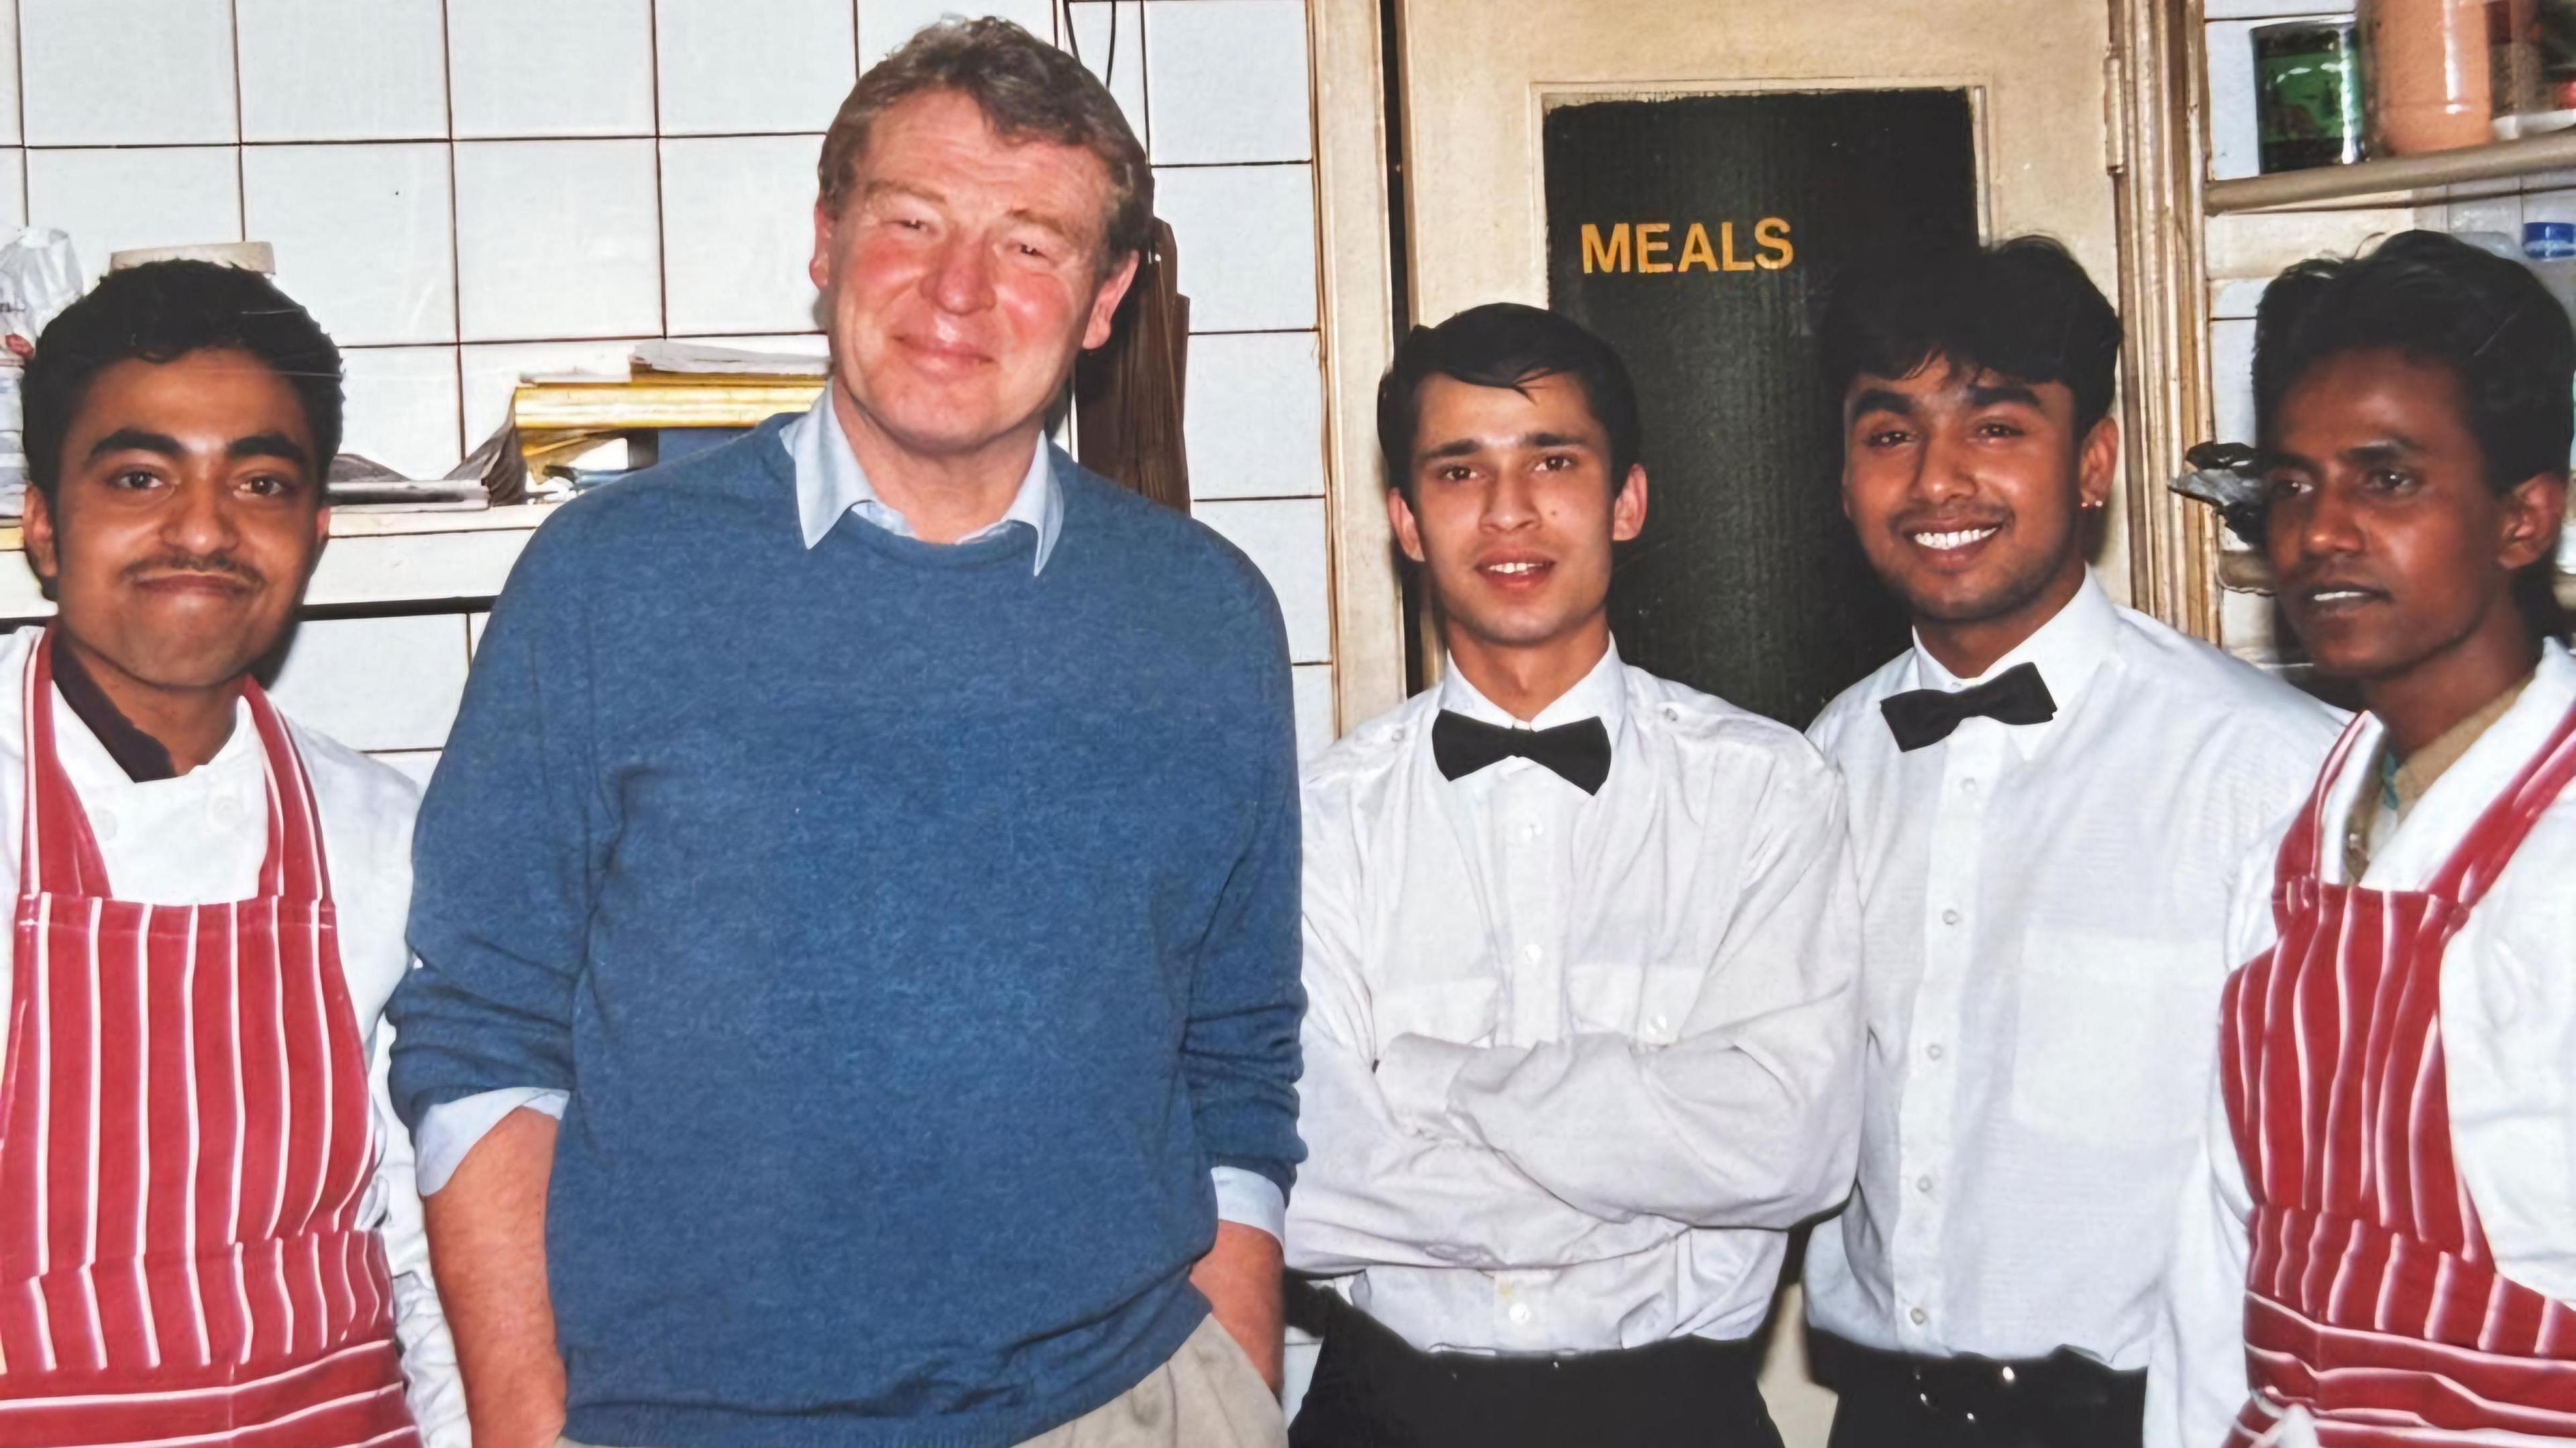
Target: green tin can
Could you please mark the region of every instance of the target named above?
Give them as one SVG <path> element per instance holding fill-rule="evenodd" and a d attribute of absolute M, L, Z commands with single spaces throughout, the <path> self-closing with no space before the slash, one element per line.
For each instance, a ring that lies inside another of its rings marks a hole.
<path fill-rule="evenodd" d="M 2363 160 L 2365 129 L 2355 24 L 2348 20 L 2305 20 L 2261 26 L 2250 31 L 2254 62 L 2261 171 L 2273 173 Z"/>

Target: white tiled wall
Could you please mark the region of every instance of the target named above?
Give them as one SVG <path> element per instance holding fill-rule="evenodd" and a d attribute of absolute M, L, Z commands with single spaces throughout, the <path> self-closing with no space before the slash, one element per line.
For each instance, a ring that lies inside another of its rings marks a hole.
<path fill-rule="evenodd" d="M 0 0 L 0 219 L 63 227 L 94 276 L 118 248 L 249 239 L 276 246 L 280 283 L 312 309 L 348 352 L 348 447 L 410 472 L 442 472 L 497 425 L 519 372 L 614 368 L 635 340 L 670 335 L 810 352 L 820 347 L 806 262 L 819 137 L 859 69 L 946 12 L 1001 14 L 1075 49 L 1107 83 L 1149 148 L 1192 308 L 1187 439 L 1198 515 L 1246 550 L 1271 578 L 1289 623 L 1303 742 L 1319 746 L 1334 730 L 1305 0 L 464 0 Z M 458 614 L 308 624 L 281 684 L 315 725 L 421 767 L 443 736 L 464 654 Z"/>

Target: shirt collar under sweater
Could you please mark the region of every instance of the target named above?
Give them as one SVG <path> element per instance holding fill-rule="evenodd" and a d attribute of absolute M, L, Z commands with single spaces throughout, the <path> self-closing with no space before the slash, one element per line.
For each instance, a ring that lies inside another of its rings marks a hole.
<path fill-rule="evenodd" d="M 828 382 L 809 411 L 788 424 L 779 437 L 793 466 L 803 542 L 809 549 L 819 544 L 845 514 L 855 512 L 862 521 L 906 539 L 918 537 L 908 519 L 878 496 L 856 457 L 832 406 L 833 390 Z M 998 521 L 956 542 L 973 543 L 997 537 L 1013 526 L 1024 526 L 1036 533 L 1032 573 L 1042 572 L 1061 530 L 1064 511 L 1061 486 L 1054 473 L 1051 448 L 1041 439 L 1015 497 Z"/>

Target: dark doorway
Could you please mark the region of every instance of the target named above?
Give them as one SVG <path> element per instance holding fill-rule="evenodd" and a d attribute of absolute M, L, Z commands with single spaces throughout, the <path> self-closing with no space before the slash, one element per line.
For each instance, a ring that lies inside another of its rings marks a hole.
<path fill-rule="evenodd" d="M 1870 574 L 1839 508 L 1839 403 L 1819 377 L 1812 310 L 1842 263 L 1874 249 L 1977 237 L 1978 213 L 1973 108 L 1963 91 L 1903 90 L 1696 96 L 1559 105 L 1546 114 L 1543 134 L 1551 303 L 1619 346 L 1639 389 L 1651 493 L 1647 527 L 1620 559 L 1610 600 L 1619 649 L 1628 661 L 1802 728 L 1836 693 L 1908 644 L 1905 617 Z"/>

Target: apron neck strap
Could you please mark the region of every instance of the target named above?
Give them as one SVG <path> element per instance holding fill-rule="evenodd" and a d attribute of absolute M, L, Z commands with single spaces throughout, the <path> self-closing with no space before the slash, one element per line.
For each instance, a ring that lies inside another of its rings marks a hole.
<path fill-rule="evenodd" d="M 2332 794 L 2369 723 L 2367 714 L 2355 714 L 2328 755 L 2309 798 L 2294 820 L 2282 843 L 2277 864 L 2277 882 L 2284 884 L 2296 879 L 2321 877 L 2322 843 L 2330 835 L 2326 818 Z"/>
<path fill-rule="evenodd" d="M 2492 884 L 2540 818 L 2576 776 L 2576 708 L 2571 708 L 2507 787 L 2488 805 L 2429 887 L 2431 892 L 2456 900 L 2464 907 L 2474 906 Z"/>
<path fill-rule="evenodd" d="M 29 656 L 21 691 L 25 739 L 21 855 L 21 895 L 45 892 L 114 899 L 88 816 L 60 761 L 54 711 L 53 650 L 59 646 L 59 626 L 49 625 Z M 311 903 L 330 898 L 316 802 L 308 774 L 284 724 L 254 679 L 245 683 L 244 694 L 265 755 L 266 839 L 258 895 Z"/>

